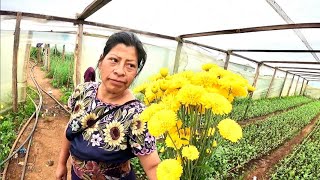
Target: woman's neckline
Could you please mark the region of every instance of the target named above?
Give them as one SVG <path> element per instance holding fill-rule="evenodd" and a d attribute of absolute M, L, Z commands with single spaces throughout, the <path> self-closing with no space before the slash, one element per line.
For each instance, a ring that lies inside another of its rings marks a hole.
<path fill-rule="evenodd" d="M 98 91 L 101 84 L 101 82 L 99 82 L 97 83 L 95 88 L 96 88 L 94 96 L 94 99 L 106 105 L 115 106 L 115 107 L 117 106 L 121 106 L 128 103 L 129 102 L 136 100 L 138 100 L 134 97 L 133 99 L 129 99 L 123 103 L 114 103 L 106 102 L 102 100 L 97 97 Z"/>

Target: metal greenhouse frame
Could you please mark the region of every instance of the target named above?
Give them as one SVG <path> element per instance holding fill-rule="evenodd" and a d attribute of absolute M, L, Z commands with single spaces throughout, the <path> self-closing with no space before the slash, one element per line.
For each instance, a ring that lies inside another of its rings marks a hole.
<path fill-rule="evenodd" d="M 279 96 L 283 94 L 288 95 L 292 87 L 295 91 L 299 91 L 300 95 L 304 93 L 307 84 L 311 81 L 320 81 L 320 68 L 305 68 L 292 66 L 292 64 L 301 64 L 320 65 L 320 62 L 300 61 L 291 61 L 289 60 L 285 61 L 273 60 L 261 61 L 246 57 L 237 52 L 256 52 L 279 53 L 320 53 L 320 50 L 295 50 L 285 49 L 281 50 L 269 49 L 231 49 L 225 50 L 188 40 L 186 38 L 202 37 L 207 36 L 246 33 L 253 32 L 295 29 L 314 28 L 320 28 L 320 23 L 307 23 L 287 24 L 283 24 L 267 26 L 252 27 L 236 29 L 230 29 L 189 34 L 183 34 L 176 37 L 155 33 L 106 24 L 88 21 L 86 19 L 112 0 L 95 0 L 75 19 L 31 13 L 10 11 L 1 10 L 0 15 L 16 16 L 16 23 L 14 37 L 14 42 L 12 64 L 13 64 L 12 71 L 12 82 L 13 110 L 17 112 L 17 54 L 19 47 L 20 26 L 22 17 L 27 17 L 72 23 L 78 27 L 75 53 L 75 84 L 79 84 L 81 76 L 79 68 L 81 65 L 81 54 L 83 34 L 83 25 L 88 25 L 106 28 L 116 30 L 122 30 L 129 31 L 148 36 L 177 41 L 176 53 L 173 71 L 178 73 L 180 54 L 184 44 L 190 44 L 221 52 L 225 54 L 225 60 L 224 69 L 228 69 L 230 56 L 235 56 L 257 64 L 257 69 L 254 78 L 253 85 L 254 87 L 257 83 L 260 67 L 265 66 L 274 69 L 274 72 L 265 97 L 268 97 L 273 84 L 276 73 L 280 71 L 285 73 L 285 77 L 281 89 Z M 288 92 L 283 92 L 286 81 L 289 74 L 293 75 Z M 301 88 L 298 90 L 298 83 L 301 78 L 303 80 Z M 298 76 L 298 80 L 294 84 L 294 78 Z M 270 64 L 282 64 L 278 66 Z M 249 95 L 252 97 L 253 93 Z"/>

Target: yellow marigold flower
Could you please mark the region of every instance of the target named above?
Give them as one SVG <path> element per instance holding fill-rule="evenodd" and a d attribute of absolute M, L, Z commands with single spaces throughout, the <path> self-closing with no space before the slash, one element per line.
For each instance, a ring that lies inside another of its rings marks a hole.
<path fill-rule="evenodd" d="M 208 131 L 208 135 L 207 133 L 208 136 L 213 136 L 215 131 L 215 128 L 211 128 L 211 126 Z"/>
<path fill-rule="evenodd" d="M 160 81 L 159 79 L 159 84 L 160 88 L 162 91 L 166 91 L 168 88 L 169 87 L 168 80 L 165 80 L 161 79 Z"/>
<path fill-rule="evenodd" d="M 166 108 L 175 111 L 173 112 L 177 112 L 179 109 L 181 105 L 179 101 L 177 100 L 176 96 L 169 94 L 171 95 L 164 96 L 161 101 L 164 105 L 165 103 Z"/>
<path fill-rule="evenodd" d="M 238 83 L 234 83 L 231 88 L 231 94 L 236 97 L 238 97 L 243 96 L 241 97 L 247 96 L 248 92 L 246 89 L 247 88 L 243 85 L 245 84 Z"/>
<path fill-rule="evenodd" d="M 168 75 L 169 69 L 167 68 L 161 68 L 160 71 L 160 75 L 161 73 L 162 77 L 166 77 Z"/>
<path fill-rule="evenodd" d="M 167 147 L 170 147 L 175 149 L 179 149 L 184 145 L 188 145 L 189 143 L 189 141 L 188 140 L 179 138 L 180 137 L 176 134 L 170 134 L 170 138 L 168 135 L 166 138 L 165 142 Z"/>
<path fill-rule="evenodd" d="M 219 125 L 218 123 L 217 127 L 219 130 L 219 132 L 223 138 L 230 140 L 232 142 L 236 142 L 240 139 L 242 138 L 242 129 L 240 125 L 233 120 L 232 120 L 228 118 L 219 122 Z"/>
<path fill-rule="evenodd" d="M 182 157 L 185 157 L 190 160 L 194 160 L 198 159 L 199 155 L 199 152 L 195 146 L 191 145 L 183 147 L 182 152 Z"/>
<path fill-rule="evenodd" d="M 217 76 L 213 73 L 207 72 L 199 72 L 195 74 L 194 75 L 191 79 L 192 84 L 201 86 L 207 88 L 207 87 L 211 87 L 217 84 L 218 82 Z"/>
<path fill-rule="evenodd" d="M 200 101 L 202 94 L 206 93 L 206 91 L 203 87 L 199 86 L 197 86 L 190 84 L 186 84 L 188 85 L 183 86 L 179 91 L 177 95 L 177 99 L 181 104 L 188 105 L 192 105 L 197 106 L 195 105 L 200 105 Z"/>
<path fill-rule="evenodd" d="M 232 106 L 230 102 L 223 96 L 219 94 L 215 93 L 205 93 L 201 95 L 200 102 L 205 108 L 210 109 L 211 109 L 214 114 L 217 114 L 222 115 L 230 113 L 232 109 Z"/>
<path fill-rule="evenodd" d="M 161 74 L 159 73 L 154 75 L 153 75 L 150 77 L 149 78 L 150 81 L 155 81 L 162 78 Z"/>
<path fill-rule="evenodd" d="M 212 147 L 217 147 L 217 141 L 215 139 L 212 144 Z"/>
<path fill-rule="evenodd" d="M 1 114 L 0 116 L 0 120 L 4 119 L 4 118 Z"/>
<path fill-rule="evenodd" d="M 210 154 L 212 151 L 210 149 L 206 149 L 207 154 Z"/>
<path fill-rule="evenodd" d="M 163 105 L 164 104 L 152 104 L 144 110 L 140 115 L 140 119 L 144 122 L 148 122 L 155 113 L 165 108 Z"/>
<path fill-rule="evenodd" d="M 177 160 L 173 159 L 165 159 L 159 164 L 156 171 L 157 179 L 160 180 L 179 180 L 181 176 L 183 171 L 183 167 L 181 165 Z"/>
<path fill-rule="evenodd" d="M 144 101 L 146 105 L 148 105 L 154 102 L 155 98 L 156 98 L 156 94 L 154 94 L 151 90 L 151 88 L 147 88 L 145 92 L 145 94 Z"/>
<path fill-rule="evenodd" d="M 162 153 L 166 150 L 165 149 L 163 146 L 160 150 L 160 153 Z"/>
<path fill-rule="evenodd" d="M 256 88 L 250 85 L 247 87 L 249 92 L 250 90 L 251 92 L 256 90 Z"/>
<path fill-rule="evenodd" d="M 178 157 L 177 155 L 176 160 L 181 164 L 182 164 L 182 160 L 179 155 Z"/>
<path fill-rule="evenodd" d="M 202 65 L 202 69 L 205 71 L 209 71 L 211 68 L 216 67 L 218 66 L 216 65 L 211 63 L 207 63 L 207 64 Z"/>
<path fill-rule="evenodd" d="M 174 111 L 170 110 L 160 110 L 154 114 L 148 122 L 148 126 L 150 134 L 157 137 L 159 136 L 176 125 L 177 115 Z"/>
<path fill-rule="evenodd" d="M 168 87 L 169 90 L 179 89 L 185 85 L 190 83 L 189 79 L 186 78 L 181 76 L 173 76 L 175 77 L 171 76 L 174 77 L 168 81 L 169 86 Z"/>
<path fill-rule="evenodd" d="M 135 94 L 140 93 L 144 93 L 145 90 L 147 86 L 147 84 L 145 83 L 142 84 L 134 88 L 133 91 Z"/>

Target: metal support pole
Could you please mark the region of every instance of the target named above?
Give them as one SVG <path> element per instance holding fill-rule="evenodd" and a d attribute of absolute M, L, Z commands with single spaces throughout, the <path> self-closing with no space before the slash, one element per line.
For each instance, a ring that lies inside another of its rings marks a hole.
<path fill-rule="evenodd" d="M 226 54 L 226 60 L 224 65 L 224 69 L 227 70 L 230 58 L 231 51 L 229 49 Z"/>
<path fill-rule="evenodd" d="M 301 95 L 304 84 L 305 79 L 303 77 L 303 80 L 299 94 L 300 95 Z"/>
<path fill-rule="evenodd" d="M 279 97 L 281 97 L 283 89 L 284 89 L 285 83 L 287 78 L 288 72 L 286 72 L 283 84 L 282 83 L 282 87 L 280 91 Z"/>
<path fill-rule="evenodd" d="M 277 68 L 275 68 L 272 78 L 272 79 L 269 86 L 268 90 L 266 94 L 266 97 L 267 99 L 270 92 L 274 79 L 277 71 Z"/>
<path fill-rule="evenodd" d="M 296 91 L 298 86 L 299 79 L 300 81 L 300 76 L 298 76 L 298 78 L 295 89 L 294 94 L 295 95 L 296 95 Z"/>
<path fill-rule="evenodd" d="M 174 65 L 173 73 L 177 73 L 178 72 L 179 64 L 180 57 L 183 44 L 182 39 L 179 39 L 177 40 L 178 42 L 176 53 Z"/>
<path fill-rule="evenodd" d="M 291 89 L 295 76 L 296 75 L 294 75 L 290 84 L 287 94 L 288 97 L 289 95 L 289 93 Z"/>

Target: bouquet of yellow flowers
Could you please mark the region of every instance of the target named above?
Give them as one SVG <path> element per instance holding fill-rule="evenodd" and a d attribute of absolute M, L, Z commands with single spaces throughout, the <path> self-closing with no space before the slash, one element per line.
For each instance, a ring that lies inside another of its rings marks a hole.
<path fill-rule="evenodd" d="M 242 128 L 233 120 L 229 119 L 226 115 L 230 113 L 232 109 L 232 102 L 235 97 L 248 95 L 248 91 L 252 91 L 255 89 L 243 77 L 223 69 L 216 65 L 212 64 L 206 64 L 202 66 L 203 71 L 200 72 L 186 71 L 171 75 L 168 74 L 168 69 L 164 68 L 157 74 L 151 77 L 150 81 L 139 86 L 134 89 L 135 93 L 142 93 L 144 96 L 144 102 L 148 107 L 141 113 L 140 118 L 142 121 L 147 122 L 150 134 L 162 139 L 165 145 L 164 151 L 166 159 L 161 162 L 157 169 L 157 176 L 159 180 L 164 179 L 203 179 L 200 177 L 206 173 L 202 165 L 206 163 L 206 157 L 209 157 L 217 145 L 217 135 L 234 142 L 242 138 Z"/>

